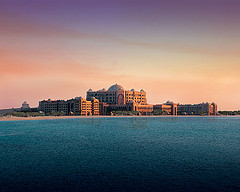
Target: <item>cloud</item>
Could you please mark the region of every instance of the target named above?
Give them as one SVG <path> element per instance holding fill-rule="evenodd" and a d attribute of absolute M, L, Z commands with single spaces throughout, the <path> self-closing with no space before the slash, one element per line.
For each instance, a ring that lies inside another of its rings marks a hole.
<path fill-rule="evenodd" d="M 0 35 L 3 37 L 11 37 L 18 38 L 22 36 L 26 37 L 50 39 L 56 39 L 60 38 L 69 39 L 79 39 L 91 41 L 98 41 L 108 43 L 108 42 L 118 44 L 122 46 L 135 47 L 147 49 L 152 49 L 157 50 L 177 53 L 192 54 L 214 55 L 223 56 L 236 55 L 240 54 L 240 50 L 236 47 L 231 48 L 223 46 L 218 46 L 212 47 L 208 45 L 200 46 L 193 42 L 191 43 L 187 43 L 172 41 L 162 41 L 155 43 L 151 42 L 137 41 L 133 41 L 126 38 L 118 37 L 114 35 L 103 33 L 93 32 L 88 32 L 80 31 L 76 29 L 71 29 L 62 25 L 41 23 L 34 20 L 32 20 L 24 15 L 9 12 L 0 8 Z"/>
<path fill-rule="evenodd" d="M 46 64 L 36 65 L 26 62 L 21 63 L 17 62 L 4 61 L 0 59 L 0 96 L 1 94 L 0 108 L 18 107 L 24 100 L 28 100 L 31 104 L 31 106 L 37 106 L 39 100 L 51 98 L 58 99 L 68 99 L 77 96 L 81 96 L 85 97 L 85 93 L 89 88 L 98 89 L 120 81 L 122 79 L 130 81 L 130 78 L 126 75 L 119 73 L 112 73 L 111 69 L 106 70 L 104 67 L 84 64 L 80 64 L 76 62 L 64 62 L 53 65 Z"/>
<path fill-rule="evenodd" d="M 234 107 L 234 104 L 238 102 L 239 93 L 236 88 L 240 81 L 238 75 L 240 65 L 238 61 L 234 65 L 232 61 L 213 65 L 217 68 L 205 67 L 207 65 L 214 66 L 210 63 L 203 63 L 201 68 L 191 68 L 185 65 L 169 70 L 154 66 L 146 65 L 146 71 L 138 66 L 121 70 L 107 66 L 102 60 L 103 65 L 97 65 L 98 60 L 95 60 L 93 65 L 85 58 L 79 60 L 75 57 L 68 60 L 63 56 L 72 53 L 65 50 L 58 52 L 60 48 L 54 49 L 54 44 L 52 47 L 41 50 L 47 43 L 51 44 L 60 39 L 73 40 L 78 39 L 95 42 L 113 43 L 120 45 L 124 48 L 129 47 L 133 49 L 137 48 L 161 51 L 165 51 L 188 54 L 204 54 L 212 56 L 219 56 L 218 59 L 224 56 L 239 54 L 240 49 L 227 49 L 223 47 L 207 48 L 175 42 L 159 42 L 155 43 L 149 42 L 128 40 L 128 38 L 121 38 L 114 35 L 95 32 L 90 33 L 68 28 L 63 25 L 54 25 L 37 22 L 23 15 L 8 12 L 0 8 L 0 40 L 5 43 L 0 46 L 0 96 L 1 94 L 0 108 L 4 106 L 9 107 L 18 105 L 27 98 L 31 101 L 32 105 L 37 105 L 38 100 L 50 97 L 67 99 L 73 96 L 85 96 L 85 92 L 88 88 L 99 89 L 110 85 L 117 82 L 125 87 L 134 87 L 138 86 L 148 91 L 148 98 L 150 102 L 163 102 L 169 99 L 181 102 L 197 102 L 211 100 L 221 103 L 225 106 Z M 43 46 L 39 48 L 32 39 L 36 39 L 42 42 Z M 16 41 L 25 43 L 21 50 L 21 45 L 16 45 Z M 49 57 L 48 51 L 54 52 L 53 59 Z M 162 71 L 167 75 L 163 77 L 159 77 Z M 27 51 L 23 49 L 25 45 L 28 47 Z M 34 47 L 34 51 L 30 50 Z M 94 57 L 90 55 L 90 59 Z"/>
<path fill-rule="evenodd" d="M 29 79 L 35 77 L 41 77 L 45 78 L 49 77 L 60 78 L 68 78 L 72 79 L 77 78 L 86 80 L 95 78 L 96 79 L 105 80 L 111 78 L 115 78 L 113 79 L 120 77 L 121 75 L 112 74 L 110 69 L 107 70 L 103 67 L 82 64 L 76 63 L 70 62 L 72 63 L 65 62 L 59 63 L 56 65 L 42 64 L 38 65 L 34 65 L 30 63 L 23 63 L 7 62 L 3 62 L 0 60 L 2 63 L 0 67 L 0 76 L 2 77 L 2 82 L 4 81 L 3 80 L 8 81 L 13 78 L 13 79 L 20 78 Z"/>

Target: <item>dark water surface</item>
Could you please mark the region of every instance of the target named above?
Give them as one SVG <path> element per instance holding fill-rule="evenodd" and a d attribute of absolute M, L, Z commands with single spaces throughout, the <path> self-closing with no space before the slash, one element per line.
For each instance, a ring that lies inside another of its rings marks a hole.
<path fill-rule="evenodd" d="M 122 117 L 116 118 L 97 118 L 75 119 L 49 120 L 23 121 L 0 122 L 0 191 L 32 191 L 36 192 L 53 191 L 240 191 L 240 117 L 234 117 Z"/>

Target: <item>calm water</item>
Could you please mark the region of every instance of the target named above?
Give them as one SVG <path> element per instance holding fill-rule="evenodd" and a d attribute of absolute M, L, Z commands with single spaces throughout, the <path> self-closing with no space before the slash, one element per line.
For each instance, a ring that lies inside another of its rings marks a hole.
<path fill-rule="evenodd" d="M 240 191 L 240 118 L 236 117 L 171 117 L 149 118 L 143 117 L 123 118 L 97 118 L 29 121 L 0 122 L 0 191 L 86 191 Z"/>

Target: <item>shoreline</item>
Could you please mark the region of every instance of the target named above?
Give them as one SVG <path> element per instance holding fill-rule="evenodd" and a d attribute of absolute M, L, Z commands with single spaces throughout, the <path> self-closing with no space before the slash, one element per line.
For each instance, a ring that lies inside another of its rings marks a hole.
<path fill-rule="evenodd" d="M 168 117 L 203 117 L 240 117 L 240 115 L 224 116 L 225 115 L 217 116 L 180 116 L 164 115 L 166 116 L 162 115 L 156 116 L 158 115 L 150 116 L 108 116 L 104 115 L 106 116 L 46 116 L 28 117 L 14 117 L 16 116 L 8 117 L 0 117 L 0 122 L 3 121 L 16 121 L 33 120 L 47 120 L 64 119 L 74 119 L 91 118 L 115 118 L 126 117 L 130 118 L 137 117 L 137 118 L 146 117 L 152 118 L 157 117 L 163 117 L 161 118 Z"/>
<path fill-rule="evenodd" d="M 14 116 L 10 117 L 0 117 L 0 121 L 15 121 L 32 120 L 46 120 L 63 119 L 70 119 L 87 118 L 91 118 L 108 117 L 112 117 L 110 116 L 45 116 L 29 117 L 17 117 Z"/>

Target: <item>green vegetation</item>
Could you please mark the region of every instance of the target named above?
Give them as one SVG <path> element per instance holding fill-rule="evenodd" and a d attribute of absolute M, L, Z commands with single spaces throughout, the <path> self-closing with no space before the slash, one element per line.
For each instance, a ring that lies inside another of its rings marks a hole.
<path fill-rule="evenodd" d="M 150 113 L 153 115 L 169 115 L 169 113 L 165 110 L 161 111 L 163 110 L 154 110 Z"/>
<path fill-rule="evenodd" d="M 115 116 L 138 116 L 139 114 L 139 112 L 137 111 L 112 111 L 111 113 Z"/>
<path fill-rule="evenodd" d="M 154 110 L 150 113 L 153 115 L 163 115 L 164 112 L 161 110 Z"/>
<path fill-rule="evenodd" d="M 45 116 L 45 114 L 44 113 L 36 112 L 9 112 L 5 114 L 5 116 L 9 116 L 24 117 L 32 117 L 41 116 Z"/>
<path fill-rule="evenodd" d="M 46 116 L 65 116 L 65 113 L 64 112 L 52 111 L 50 113 L 46 113 Z"/>
<path fill-rule="evenodd" d="M 180 111 L 179 112 L 178 110 L 177 115 L 187 115 L 187 114 Z"/>
<path fill-rule="evenodd" d="M 200 116 L 204 116 L 209 115 L 207 113 L 202 110 L 200 110 L 199 113 Z"/>
<path fill-rule="evenodd" d="M 51 111 L 51 112 L 46 114 L 41 112 L 19 112 L 15 111 L 13 112 L 9 112 L 4 115 L 5 116 L 9 116 L 24 117 L 30 117 L 45 116 L 63 116 L 66 114 L 63 112 Z"/>
<path fill-rule="evenodd" d="M 221 115 L 240 115 L 240 110 L 236 111 L 219 111 L 217 112 Z"/>

